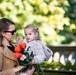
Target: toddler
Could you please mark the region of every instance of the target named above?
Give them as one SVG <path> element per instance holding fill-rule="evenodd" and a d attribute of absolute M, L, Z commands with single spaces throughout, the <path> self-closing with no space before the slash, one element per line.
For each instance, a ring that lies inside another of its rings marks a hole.
<path fill-rule="evenodd" d="M 34 58 L 30 64 L 33 64 L 31 65 L 35 64 L 39 64 L 43 62 L 44 62 L 44 61 L 46 58 L 44 51 L 43 45 L 45 45 L 41 42 L 40 37 L 40 35 L 39 30 L 37 26 L 38 25 L 32 24 L 27 25 L 24 29 L 24 32 L 26 40 L 25 42 L 27 43 L 27 47 L 25 50 L 26 52 L 27 50 L 27 49 L 29 46 L 30 46 L 28 53 L 29 51 L 29 55 L 33 50 Z M 18 36 L 17 41 L 18 44 L 22 42 L 22 41 Z M 28 75 L 32 75 L 31 70 L 26 71 L 30 74 Z M 51 51 L 51 55 L 52 55 L 52 51 L 50 50 Z M 49 49 L 47 46 L 45 47 Z M 34 66 L 33 67 L 34 69 Z M 34 72 L 34 71 L 33 70 L 33 72 Z"/>

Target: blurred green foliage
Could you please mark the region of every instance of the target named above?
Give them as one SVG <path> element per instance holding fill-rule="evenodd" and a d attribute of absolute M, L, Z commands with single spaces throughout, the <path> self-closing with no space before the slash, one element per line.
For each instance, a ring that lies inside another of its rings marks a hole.
<path fill-rule="evenodd" d="M 17 34 L 16 35 L 15 40 L 18 35 L 22 36 L 24 38 L 25 36 L 23 31 L 24 27 L 28 24 L 33 23 L 37 24 L 39 28 L 42 40 L 45 44 L 49 45 L 53 45 L 68 44 L 76 44 L 76 9 L 75 11 L 76 7 L 76 1 L 74 0 L 0 0 L 0 18 L 1 18 L 5 17 L 10 19 L 16 23 Z"/>
<path fill-rule="evenodd" d="M 76 69 L 76 63 L 75 63 L 72 65 L 70 61 L 67 61 L 65 65 L 61 64 L 63 63 L 55 62 L 47 62 L 45 61 L 44 63 L 40 64 L 41 69 L 43 66 L 44 69 L 42 70 L 46 69 L 44 70 L 56 70 L 67 71 L 71 71 L 69 70 L 73 71 L 71 70 L 75 71 Z M 52 73 L 50 72 L 38 71 L 40 72 L 35 72 L 34 75 L 68 75 L 70 74 L 62 73 L 54 73 L 56 72 Z M 71 75 L 73 75 L 72 73 Z"/>

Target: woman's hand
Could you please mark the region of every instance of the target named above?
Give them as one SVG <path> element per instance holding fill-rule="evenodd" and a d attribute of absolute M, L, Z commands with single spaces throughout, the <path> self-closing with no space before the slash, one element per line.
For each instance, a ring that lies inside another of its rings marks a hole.
<path fill-rule="evenodd" d="M 14 68 L 13 67 L 14 72 L 17 72 L 24 68 L 24 66 L 18 66 Z"/>

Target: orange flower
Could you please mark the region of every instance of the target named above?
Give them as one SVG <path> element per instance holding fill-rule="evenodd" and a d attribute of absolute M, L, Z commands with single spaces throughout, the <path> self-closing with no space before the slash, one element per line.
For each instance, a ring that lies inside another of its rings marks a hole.
<path fill-rule="evenodd" d="M 16 58 L 20 58 L 22 55 L 21 53 L 16 53 Z"/>
<path fill-rule="evenodd" d="M 21 52 L 22 50 L 23 49 L 19 46 L 18 46 L 16 47 L 15 48 L 15 52 Z"/>
<path fill-rule="evenodd" d="M 25 43 L 21 43 L 20 45 L 22 49 L 26 48 L 26 44 Z"/>

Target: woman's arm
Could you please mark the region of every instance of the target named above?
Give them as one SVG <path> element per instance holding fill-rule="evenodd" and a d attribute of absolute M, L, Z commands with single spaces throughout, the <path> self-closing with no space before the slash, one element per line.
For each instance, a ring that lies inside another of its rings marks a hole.
<path fill-rule="evenodd" d="M 14 73 L 13 69 L 9 69 L 11 70 L 0 71 L 0 75 L 15 75 L 15 71 Z"/>
<path fill-rule="evenodd" d="M 13 69 L 2 71 L 2 67 L 4 62 L 3 56 L 1 50 L 0 51 L 0 75 L 11 75 L 9 74 L 14 75 L 15 75 L 15 73 Z"/>
<path fill-rule="evenodd" d="M 23 68 L 25 67 L 23 66 L 18 66 L 7 70 L 3 70 L 4 62 L 4 57 L 2 53 L 2 49 L 0 49 L 0 75 L 15 75 L 15 73 L 19 71 Z M 10 65 L 10 64 L 9 63 L 9 65 Z"/>
<path fill-rule="evenodd" d="M 3 71 L 0 71 L 0 75 L 15 75 L 15 73 L 16 73 L 22 69 L 23 68 L 25 67 L 23 66 L 18 66 L 16 67 L 15 67 L 11 69 Z"/>

